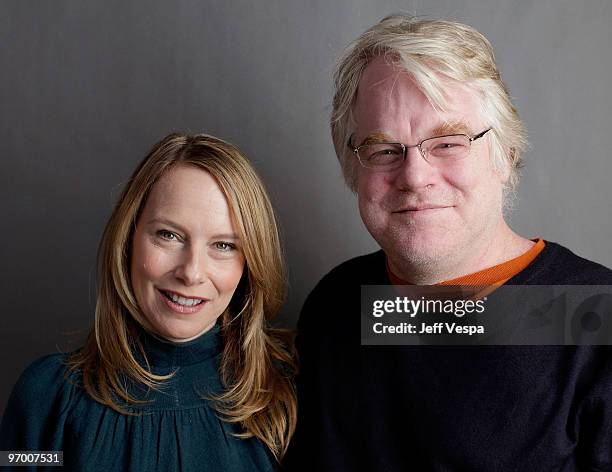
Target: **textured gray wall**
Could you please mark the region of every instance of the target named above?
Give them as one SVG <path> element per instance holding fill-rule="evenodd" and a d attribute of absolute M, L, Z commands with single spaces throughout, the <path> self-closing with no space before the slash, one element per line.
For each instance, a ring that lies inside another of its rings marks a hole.
<path fill-rule="evenodd" d="M 488 36 L 495 48 L 503 74 L 530 133 L 531 146 L 512 226 L 527 237 L 541 236 L 567 245 L 579 254 L 612 267 L 612 211 L 612 158 L 609 147 L 612 95 L 608 90 L 612 69 L 612 3 L 607 0 L 540 0 L 507 2 L 502 0 L 324 1 L 279 0 L 259 2 L 245 1 L 55 1 L 5 0 L 0 3 L 0 210 L 2 225 L 0 292 L 5 305 L 0 322 L 0 357 L 4 366 L 0 392 L 0 412 L 20 371 L 37 356 L 57 350 L 76 348 L 93 317 L 95 250 L 101 231 L 120 189 L 133 168 L 154 142 L 172 130 L 212 133 L 233 142 L 250 157 L 266 181 L 281 220 L 290 275 L 290 295 L 281 322 L 292 327 L 305 296 L 322 275 L 341 260 L 376 249 L 359 218 L 354 198 L 343 186 L 329 135 L 328 122 L 332 65 L 347 43 L 376 21 L 395 11 L 454 18 L 471 24 Z"/>

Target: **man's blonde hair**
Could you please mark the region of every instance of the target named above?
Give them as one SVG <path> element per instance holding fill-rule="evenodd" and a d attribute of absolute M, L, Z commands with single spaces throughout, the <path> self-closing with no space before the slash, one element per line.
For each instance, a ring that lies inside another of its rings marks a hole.
<path fill-rule="evenodd" d="M 347 184 L 354 192 L 356 187 L 356 160 L 347 143 L 354 130 L 355 122 L 352 114 L 361 77 L 366 67 L 374 58 L 382 56 L 410 74 L 415 82 L 434 107 L 443 111 L 448 109 L 444 81 L 450 79 L 468 87 L 476 92 L 480 100 L 480 114 L 492 129 L 488 134 L 493 162 L 498 169 L 511 169 L 506 191 L 514 189 L 519 180 L 519 170 L 522 166 L 522 154 L 527 145 L 525 128 L 511 100 L 498 70 L 491 45 L 487 39 L 472 27 L 454 21 L 422 19 L 401 15 L 394 15 L 386 18 L 366 31 L 351 44 L 338 62 L 334 75 L 334 93 L 331 118 L 331 131 L 336 152 Z"/>

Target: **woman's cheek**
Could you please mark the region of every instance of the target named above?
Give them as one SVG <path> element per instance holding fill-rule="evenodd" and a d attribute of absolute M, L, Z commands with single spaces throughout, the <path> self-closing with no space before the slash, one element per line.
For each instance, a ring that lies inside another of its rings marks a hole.
<path fill-rule="evenodd" d="M 144 255 L 142 263 L 142 268 L 143 272 L 155 278 L 160 277 L 172 269 L 175 265 L 176 255 L 169 253 L 161 248 L 153 245 L 151 245 L 147 250 Z"/>

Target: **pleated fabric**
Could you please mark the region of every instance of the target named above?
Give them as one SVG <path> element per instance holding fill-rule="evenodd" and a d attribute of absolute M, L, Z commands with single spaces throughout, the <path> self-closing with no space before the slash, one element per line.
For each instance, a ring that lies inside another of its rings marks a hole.
<path fill-rule="evenodd" d="M 67 375 L 63 354 L 50 355 L 37 360 L 24 371 L 13 390 L 7 405 L 0 428 L 0 450 L 62 451 L 66 470 L 141 471 L 276 471 L 275 461 L 265 446 L 255 438 L 237 439 L 238 427 L 221 420 L 213 408 L 210 397 L 222 391 L 219 372 L 222 343 L 219 327 L 215 326 L 201 337 L 186 343 L 171 343 L 155 338 L 142 330 L 140 334 L 151 370 L 157 374 L 176 373 L 160 390 L 152 390 L 133 385 L 128 389 L 134 396 L 148 403 L 129 407 L 130 415 L 120 414 L 92 400 L 83 389 L 78 375 Z"/>

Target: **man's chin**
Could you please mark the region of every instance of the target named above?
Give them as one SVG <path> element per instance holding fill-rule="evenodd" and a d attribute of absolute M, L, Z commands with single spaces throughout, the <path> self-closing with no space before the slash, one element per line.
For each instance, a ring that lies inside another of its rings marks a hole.
<path fill-rule="evenodd" d="M 455 252 L 456 246 L 453 242 L 448 240 L 448 234 L 445 238 L 426 237 L 413 238 L 390 241 L 383 241 L 379 243 L 387 255 L 394 261 L 402 265 L 408 264 L 416 266 L 436 266 L 449 261 Z"/>

